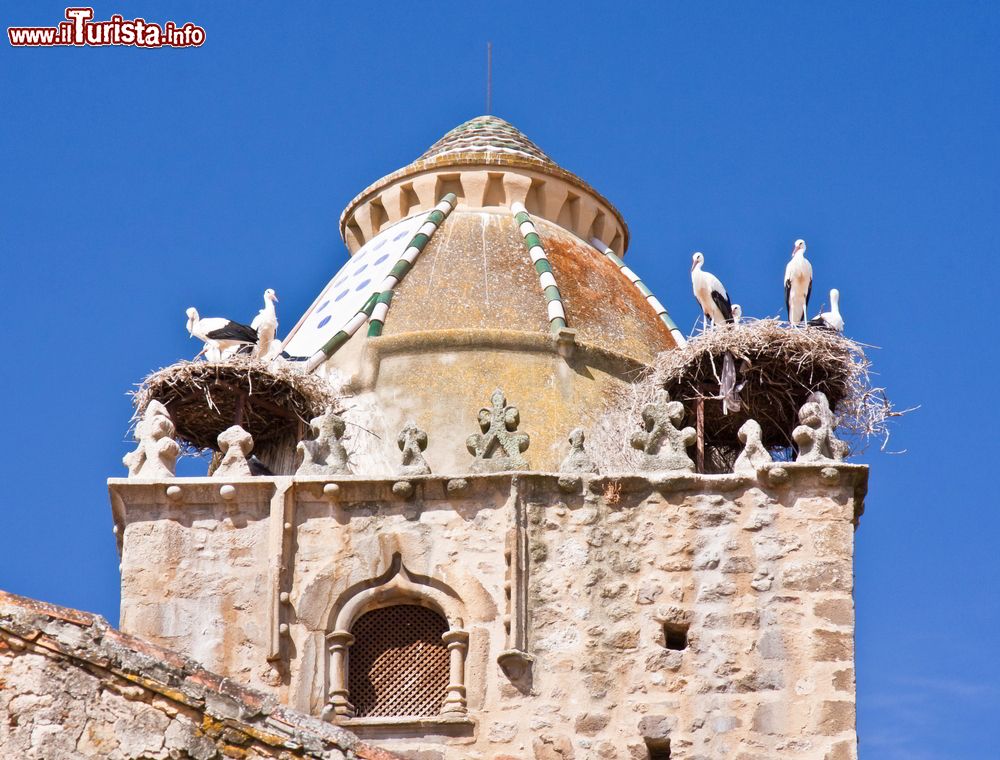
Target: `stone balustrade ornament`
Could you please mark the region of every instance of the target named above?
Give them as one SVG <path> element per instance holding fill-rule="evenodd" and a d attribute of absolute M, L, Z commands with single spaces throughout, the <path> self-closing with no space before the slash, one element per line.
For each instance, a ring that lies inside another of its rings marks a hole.
<path fill-rule="evenodd" d="M 342 441 L 346 428 L 344 420 L 334 412 L 332 408 L 310 421 L 310 426 L 313 436 L 311 440 L 300 441 L 297 446 L 297 451 L 302 460 L 296 471 L 296 476 L 332 477 L 351 473 L 347 453 Z"/>
<path fill-rule="evenodd" d="M 756 420 L 748 419 L 741 427 L 738 432 L 738 438 L 745 446 L 734 463 L 733 472 L 737 474 L 755 475 L 758 469 L 772 463 L 772 456 L 762 443 L 762 432 L 760 424 Z"/>
<path fill-rule="evenodd" d="M 584 446 L 585 442 L 585 431 L 581 428 L 576 428 L 570 432 L 568 439 L 571 448 L 569 453 L 562 462 L 559 469 L 559 473 L 597 474 L 599 471 L 597 466 L 586 451 Z"/>
<path fill-rule="evenodd" d="M 530 439 L 528 434 L 516 432 L 519 422 L 519 414 L 516 407 L 507 405 L 506 396 L 499 388 L 491 394 L 491 406 L 479 409 L 478 420 L 482 433 L 469 435 L 466 442 L 467 448 L 475 458 L 471 466 L 471 472 L 497 472 L 529 469 L 528 461 L 520 455 L 528 448 Z"/>
<path fill-rule="evenodd" d="M 799 411 L 799 419 L 802 424 L 794 429 L 792 436 L 798 448 L 797 462 L 801 463 L 843 461 L 849 452 L 849 445 L 835 437 L 835 430 L 837 421 L 831 409 L 826 394 L 819 392 L 813 392 Z"/>
<path fill-rule="evenodd" d="M 253 437 L 239 425 L 234 425 L 222 432 L 217 439 L 221 455 L 221 460 L 212 477 L 217 478 L 251 477 L 252 473 L 247 459 L 254 446 Z"/>
<path fill-rule="evenodd" d="M 165 406 L 160 401 L 152 400 L 147 406 L 141 419 L 136 426 L 134 436 L 138 444 L 137 448 L 123 457 L 123 463 L 128 469 L 130 478 L 163 478 L 175 476 L 176 461 L 180 451 L 179 445 L 174 439 L 175 427 Z"/>
<path fill-rule="evenodd" d="M 426 432 L 418 428 L 413 421 L 408 421 L 397 437 L 397 444 L 402 453 L 402 462 L 398 473 L 405 476 L 414 476 L 430 474 L 431 470 L 422 453 L 427 448 L 428 440 Z"/>
<path fill-rule="evenodd" d="M 644 456 L 640 468 L 646 471 L 694 471 L 694 464 L 685 450 L 696 441 L 697 435 L 693 427 L 678 428 L 685 415 L 684 406 L 679 402 L 670 400 L 667 391 L 662 389 L 657 392 L 657 398 L 643 407 L 641 414 L 645 430 L 633 433 L 630 442 L 633 447 L 643 452 Z"/>

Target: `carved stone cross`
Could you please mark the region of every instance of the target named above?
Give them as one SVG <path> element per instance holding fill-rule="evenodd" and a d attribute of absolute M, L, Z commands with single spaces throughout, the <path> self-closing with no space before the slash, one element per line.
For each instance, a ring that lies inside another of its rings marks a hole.
<path fill-rule="evenodd" d="M 643 407 L 641 414 L 645 430 L 633 433 L 630 444 L 644 454 L 641 469 L 648 471 L 694 471 L 694 463 L 687 454 L 686 449 L 695 442 L 697 436 L 693 427 L 678 428 L 685 415 L 684 406 L 679 402 L 670 400 L 666 390 L 658 390 L 656 399 Z"/>
<path fill-rule="evenodd" d="M 422 452 L 426 449 L 428 441 L 426 432 L 418 428 L 413 421 L 408 421 L 398 436 L 397 444 L 402 453 L 402 463 L 398 473 L 402 475 L 428 475 L 431 471 L 423 456 Z"/>
<path fill-rule="evenodd" d="M 799 419 L 802 424 L 794 429 L 792 436 L 798 448 L 797 462 L 816 462 L 843 461 L 849 452 L 849 445 L 835 437 L 836 421 L 825 393 L 813 392 L 799 411 Z"/>
<path fill-rule="evenodd" d="M 491 394 L 491 406 L 479 409 L 478 420 L 482 433 L 469 435 L 466 443 L 468 449 L 475 457 L 470 469 L 474 472 L 496 472 L 528 469 L 529 465 L 521 453 L 528 448 L 530 440 L 528 434 L 516 432 L 519 422 L 519 414 L 516 407 L 507 406 L 505 394 L 499 388 Z"/>
<path fill-rule="evenodd" d="M 134 437 L 138 444 L 137 448 L 123 457 L 123 462 L 128 469 L 130 478 L 159 478 L 174 477 L 177 457 L 180 451 L 179 446 L 174 439 L 175 427 L 166 408 L 161 402 L 154 400 L 149 402 L 141 419 L 136 426 Z"/>
<path fill-rule="evenodd" d="M 338 475 L 350 474 L 347 452 L 341 440 L 346 428 L 344 420 L 334 413 L 332 409 L 327 409 L 323 414 L 309 421 L 313 439 L 300 441 L 297 446 L 297 451 L 303 460 L 296 471 L 296 476 L 332 477 Z"/>
<path fill-rule="evenodd" d="M 568 439 L 571 449 L 569 453 L 562 462 L 559 469 L 559 473 L 571 473 L 594 474 L 598 473 L 598 468 L 584 448 L 585 434 L 583 428 L 576 428 L 570 432 Z"/>
<path fill-rule="evenodd" d="M 230 477 L 250 477 L 252 474 L 247 457 L 253 449 L 253 440 L 251 435 L 240 426 L 234 425 L 222 432 L 217 439 L 222 457 L 219 465 L 213 474 L 215 478 Z"/>

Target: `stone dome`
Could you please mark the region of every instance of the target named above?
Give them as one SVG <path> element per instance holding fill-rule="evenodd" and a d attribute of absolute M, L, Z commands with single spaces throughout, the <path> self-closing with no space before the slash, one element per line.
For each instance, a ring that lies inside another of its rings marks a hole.
<path fill-rule="evenodd" d="M 631 381 L 659 352 L 672 349 L 684 340 L 664 308 L 621 259 L 629 238 L 625 222 L 611 203 L 577 176 L 560 167 L 515 127 L 498 117 L 482 115 L 451 130 L 411 164 L 375 182 L 348 204 L 341 218 L 341 231 L 352 257 L 324 289 L 284 342 L 289 354 L 318 357 L 321 369 L 364 407 L 369 431 L 374 418 L 382 424 L 378 440 L 363 453 L 391 470 L 395 432 L 412 417 L 429 435 L 428 459 L 461 472 L 465 437 L 476 428 L 476 413 L 498 387 L 519 410 L 532 441 L 528 456 L 532 469 L 555 469 L 564 454 L 565 437 L 571 428 L 599 417 L 613 398 L 612 388 Z"/>
<path fill-rule="evenodd" d="M 457 210 L 453 211 L 430 241 L 405 279 L 397 286 L 382 335 L 391 336 L 427 330 L 502 329 L 549 336 L 550 327 L 545 300 L 514 215 L 507 210 Z M 560 292 L 568 327 L 575 332 L 576 341 L 601 348 L 645 364 L 659 352 L 676 346 L 669 330 L 644 297 L 605 255 L 563 228 L 542 218 L 533 219 Z"/>

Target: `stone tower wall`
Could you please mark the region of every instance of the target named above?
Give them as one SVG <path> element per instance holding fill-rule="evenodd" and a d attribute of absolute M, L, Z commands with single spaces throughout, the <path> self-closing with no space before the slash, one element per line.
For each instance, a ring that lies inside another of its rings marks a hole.
<path fill-rule="evenodd" d="M 530 474 L 415 479 L 416 492 L 407 499 L 393 492 L 392 481 L 344 480 L 333 490 L 320 481 L 257 478 L 237 483 L 230 500 L 219 496 L 219 480 L 177 479 L 181 495 L 167 498 L 162 484 L 114 481 L 111 488 L 123 537 L 122 629 L 186 653 L 242 683 L 271 691 L 292 707 L 319 715 L 331 699 L 330 633 L 373 605 L 412 599 L 441 609 L 452 627 L 469 635 L 463 671 L 468 711 L 421 721 L 336 717 L 345 727 L 394 751 L 428 751 L 424 757 L 643 758 L 668 740 L 672 758 L 764 757 L 855 758 L 852 572 L 853 533 L 867 477 L 866 467 L 774 465 L 756 476 L 601 477 L 586 481 Z M 501 669 L 496 660 L 505 651 L 526 668 Z"/>

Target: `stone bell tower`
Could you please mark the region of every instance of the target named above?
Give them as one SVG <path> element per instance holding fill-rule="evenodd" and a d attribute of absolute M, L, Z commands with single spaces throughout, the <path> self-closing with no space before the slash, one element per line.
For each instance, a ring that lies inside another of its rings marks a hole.
<path fill-rule="evenodd" d="M 690 409 L 663 393 L 650 399 L 620 442 L 635 449 L 633 464 L 623 467 L 588 449 L 588 434 L 657 355 L 685 345 L 667 311 L 622 259 L 630 238 L 621 214 L 597 191 L 555 163 L 508 122 L 483 116 L 453 129 L 415 162 L 379 180 L 352 200 L 340 220 L 351 258 L 324 288 L 284 341 L 286 353 L 307 359 L 280 369 L 322 378 L 344 401 L 339 409 L 319 409 L 284 453 L 268 453 L 272 475 L 251 475 L 245 459 L 270 424 L 252 389 L 240 403 L 243 425 L 220 434 L 223 465 L 206 477 L 173 477 L 174 435 L 184 439 L 187 419 L 167 398 L 147 405 L 128 477 L 108 481 L 122 561 L 122 629 L 193 657 L 211 669 L 408 758 L 800 758 L 842 760 L 856 757 L 852 545 L 867 485 L 867 467 L 846 463 L 825 396 L 810 396 L 794 431 L 798 461 L 774 462 L 748 419 L 733 472 L 695 472 Z"/>

